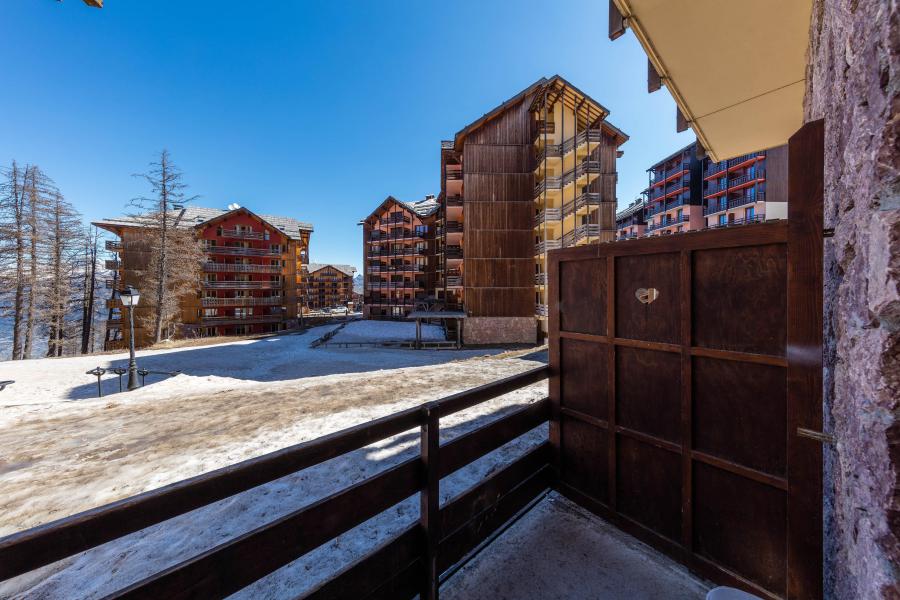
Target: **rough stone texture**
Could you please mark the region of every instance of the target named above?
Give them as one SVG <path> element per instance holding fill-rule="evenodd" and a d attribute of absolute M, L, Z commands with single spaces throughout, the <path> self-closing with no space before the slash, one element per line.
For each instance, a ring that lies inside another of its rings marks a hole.
<path fill-rule="evenodd" d="M 835 449 L 826 456 L 826 589 L 829 596 L 840 598 L 900 598 L 900 487 L 897 482 L 900 471 L 900 283 L 900 37 L 900 12 L 897 0 L 815 0 L 811 26 L 806 101 L 806 120 L 826 119 L 825 194 L 825 225 L 835 230 L 834 238 L 825 242 L 825 384 L 826 422 L 838 440 Z"/>
<path fill-rule="evenodd" d="M 472 345 L 497 344 L 536 344 L 537 328 L 535 317 L 470 317 L 465 320 L 463 331 L 464 344 Z"/>

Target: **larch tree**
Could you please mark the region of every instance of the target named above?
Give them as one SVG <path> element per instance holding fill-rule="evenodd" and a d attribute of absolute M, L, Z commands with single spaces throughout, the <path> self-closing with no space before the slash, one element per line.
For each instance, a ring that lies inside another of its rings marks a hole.
<path fill-rule="evenodd" d="M 42 237 L 45 232 L 44 228 L 48 210 L 52 204 L 51 199 L 59 193 L 51 179 L 44 174 L 38 166 L 33 165 L 26 168 L 24 175 L 24 190 L 26 198 L 27 258 L 28 269 L 25 275 L 26 279 L 27 292 L 24 320 L 24 343 L 22 351 L 22 358 L 27 359 L 31 358 L 35 340 L 35 331 L 38 307 L 41 301 L 40 297 L 41 291 L 40 270 Z"/>
<path fill-rule="evenodd" d="M 82 268 L 81 253 L 84 241 L 83 228 L 79 213 L 63 197 L 60 193 L 56 192 L 49 198 L 49 205 L 45 214 L 46 274 L 44 280 L 43 304 L 42 309 L 48 340 L 47 356 L 62 356 L 68 348 L 73 349 L 72 341 L 78 320 L 74 309 L 77 300 Z"/>
<path fill-rule="evenodd" d="M 151 195 L 134 199 L 131 205 L 139 211 L 131 216 L 142 227 L 140 245 L 146 248 L 146 260 L 135 272 L 135 279 L 141 282 L 141 303 L 145 308 L 139 321 L 155 343 L 172 335 L 180 322 L 180 300 L 197 293 L 204 254 L 194 224 L 183 221 L 184 206 L 197 197 L 187 197 L 185 192 L 187 188 L 181 170 L 174 164 L 168 151 L 162 150 L 157 162 L 151 163 L 148 172 L 137 175 L 150 185 Z"/>
<path fill-rule="evenodd" d="M 26 219 L 27 211 L 25 187 L 25 171 L 14 160 L 10 167 L 3 170 L 0 186 L 0 279 L 4 298 L 2 302 L 3 314 L 12 317 L 12 337 L 11 360 L 18 360 L 22 358 L 23 345 L 22 332 L 25 319 L 26 284 L 26 241 L 28 236 Z"/>

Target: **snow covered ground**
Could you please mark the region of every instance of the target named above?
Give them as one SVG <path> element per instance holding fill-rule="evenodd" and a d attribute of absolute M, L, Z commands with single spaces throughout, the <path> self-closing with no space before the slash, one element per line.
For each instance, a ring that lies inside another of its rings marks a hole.
<path fill-rule="evenodd" d="M 540 362 L 524 354 L 477 351 L 422 351 L 375 348 L 309 348 L 310 343 L 330 329 L 322 326 L 306 333 L 207 346 L 138 353 L 139 365 L 156 370 L 180 368 L 185 374 L 153 383 L 135 392 L 92 398 L 96 380 L 83 374 L 90 367 L 127 363 L 127 354 L 0 363 L 0 378 L 17 380 L 0 395 L 0 533 L 4 535 L 322 435 L 538 366 Z M 123 538 L 0 585 L 0 597 L 77 598 L 101 596 L 416 455 L 418 432 L 408 432 Z M 282 569 L 238 594 L 246 598 L 278 598 L 300 594 L 417 519 L 418 499 L 414 497 Z M 443 440 L 448 440 L 524 404 L 546 396 L 546 383 L 539 383 L 442 420 Z M 444 501 L 547 438 L 545 425 L 442 481 Z M 119 390 L 116 378 L 104 382 L 105 394 Z"/>
<path fill-rule="evenodd" d="M 360 320 L 349 323 L 337 333 L 330 343 L 369 342 L 378 342 L 416 340 L 415 322 L 396 321 Z M 428 324 L 422 324 L 421 339 L 427 341 L 442 341 L 446 339 L 442 328 L 436 325 Z"/>

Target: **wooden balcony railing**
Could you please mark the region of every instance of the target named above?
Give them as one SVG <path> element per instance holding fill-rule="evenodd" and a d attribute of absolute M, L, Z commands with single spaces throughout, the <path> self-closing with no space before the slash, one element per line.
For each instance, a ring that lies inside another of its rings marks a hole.
<path fill-rule="evenodd" d="M 459 195 L 455 195 L 451 196 L 446 196 L 446 202 L 447 206 L 462 206 L 464 201 L 463 196 Z"/>
<path fill-rule="evenodd" d="M 463 180 L 463 173 L 461 169 L 446 169 L 446 180 Z"/>
<path fill-rule="evenodd" d="M 463 287 L 463 276 L 447 276 L 446 281 L 447 287 Z"/>
<path fill-rule="evenodd" d="M 238 289 L 242 290 L 261 289 L 270 289 L 282 287 L 283 282 L 265 281 L 248 281 L 225 280 L 221 281 L 202 281 L 202 287 L 209 289 Z"/>
<path fill-rule="evenodd" d="M 122 263 L 117 260 L 105 260 L 104 265 L 105 269 L 110 270 L 118 270 L 122 268 Z"/>
<path fill-rule="evenodd" d="M 224 263 L 206 262 L 203 266 L 204 272 L 252 273 L 281 274 L 283 267 L 275 265 L 242 264 Z"/>
<path fill-rule="evenodd" d="M 281 256 L 282 251 L 262 248 L 249 248 L 229 246 L 208 245 L 204 249 L 207 253 L 214 254 L 232 255 L 255 256 Z"/>
<path fill-rule="evenodd" d="M 563 217 L 562 208 L 548 208 L 548 209 L 539 211 L 534 218 L 534 225 L 537 226 L 546 222 L 557 222 L 562 220 Z"/>
<path fill-rule="evenodd" d="M 577 196 L 574 200 L 567 202 L 563 207 L 563 218 L 576 211 L 580 211 L 583 209 L 598 206 L 601 204 L 600 194 L 596 192 L 583 192 Z"/>
<path fill-rule="evenodd" d="M 561 240 L 555 239 L 557 240 L 548 240 L 540 242 L 535 245 L 535 255 L 540 255 L 550 250 L 561 248 L 562 244 Z"/>
<path fill-rule="evenodd" d="M 280 296 L 275 297 L 243 297 L 221 298 L 214 298 L 208 297 L 201 300 L 203 307 L 211 307 L 234 306 L 238 307 L 251 306 L 281 306 L 284 302 L 284 298 Z"/>
<path fill-rule="evenodd" d="M 123 243 L 119 240 L 106 240 L 105 243 L 105 249 L 109 251 L 119 251 L 123 249 Z"/>
<path fill-rule="evenodd" d="M 222 229 L 221 236 L 227 238 L 250 239 L 262 240 L 264 236 L 263 232 L 246 230 L 247 229 L 230 228 Z"/>

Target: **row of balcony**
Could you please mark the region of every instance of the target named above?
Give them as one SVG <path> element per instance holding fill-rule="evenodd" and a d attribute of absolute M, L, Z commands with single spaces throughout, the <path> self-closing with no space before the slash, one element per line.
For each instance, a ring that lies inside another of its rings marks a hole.
<path fill-rule="evenodd" d="M 579 131 L 575 136 L 571 137 L 560 144 L 549 144 L 536 151 L 535 158 L 539 160 L 545 156 L 550 157 L 560 157 L 569 153 L 576 148 L 589 143 L 597 143 L 598 145 L 602 142 L 603 136 L 601 131 L 596 129 Z"/>
<path fill-rule="evenodd" d="M 214 254 L 250 256 L 281 256 L 282 252 L 280 249 L 254 248 L 231 246 L 207 245 L 204 249 L 207 253 Z"/>
<path fill-rule="evenodd" d="M 415 306 L 415 301 L 411 299 L 385 298 L 368 298 L 363 301 L 366 305 L 382 306 Z"/>
<path fill-rule="evenodd" d="M 595 160 L 587 160 L 581 162 L 561 176 L 554 176 L 546 177 L 536 184 L 534 191 L 534 197 L 540 196 L 545 190 L 554 189 L 560 189 L 572 183 L 584 175 L 589 174 L 598 174 L 601 172 L 600 167 L 600 162 Z"/>
<path fill-rule="evenodd" d="M 415 238 L 420 239 L 427 237 L 427 232 L 423 231 L 405 230 L 400 232 L 388 232 L 374 231 L 370 232 L 369 238 L 371 241 L 390 240 L 398 240 Z"/>
<path fill-rule="evenodd" d="M 689 215 L 684 214 L 680 216 L 670 217 L 667 219 L 661 219 L 659 222 L 647 225 L 647 231 L 652 231 L 679 224 L 689 222 Z"/>
<path fill-rule="evenodd" d="M 707 226 L 709 228 L 718 228 L 750 224 L 765 222 L 765 214 L 757 214 L 749 217 L 737 218 L 730 221 L 726 221 L 725 223 L 714 223 Z"/>
<path fill-rule="evenodd" d="M 247 290 L 254 289 L 270 289 L 282 287 L 283 282 L 279 281 L 257 281 L 229 280 L 209 281 L 203 280 L 202 287 L 208 289 L 243 289 Z"/>
<path fill-rule="evenodd" d="M 447 287 L 463 287 L 463 276 L 448 276 L 446 279 L 446 283 Z"/>
<path fill-rule="evenodd" d="M 283 268 L 279 265 L 246 264 L 238 263 L 229 263 L 205 262 L 203 265 L 203 271 L 208 272 L 246 273 L 280 274 Z"/>
<path fill-rule="evenodd" d="M 408 256 L 423 255 L 427 254 L 427 250 L 423 248 L 398 248 L 390 249 L 386 248 L 381 250 L 370 250 L 367 257 L 385 257 Z"/>
<path fill-rule="evenodd" d="M 272 297 L 233 297 L 229 298 L 215 297 L 205 297 L 201 299 L 202 307 L 208 307 L 237 306 L 239 307 L 250 306 L 280 306 L 285 302 L 282 296 L 274 296 Z"/>
<path fill-rule="evenodd" d="M 454 195 L 452 196 L 446 196 L 446 202 L 447 206 L 463 206 L 463 197 L 460 195 Z"/>
<path fill-rule="evenodd" d="M 463 180 L 463 174 L 462 169 L 447 169 L 445 173 L 447 180 Z"/>
<path fill-rule="evenodd" d="M 650 217 L 661 212 L 682 206 L 688 203 L 688 196 L 680 196 L 666 202 L 655 203 L 651 205 L 648 205 L 644 212 L 645 217 Z"/>
<path fill-rule="evenodd" d="M 545 222 L 556 222 L 562 220 L 562 208 L 547 208 L 549 209 L 542 210 L 537 213 L 534 218 L 534 225 L 537 226 L 542 224 Z"/>
<path fill-rule="evenodd" d="M 106 240 L 105 243 L 105 249 L 108 251 L 119 251 L 123 249 L 123 244 L 121 240 Z"/>
<path fill-rule="evenodd" d="M 423 289 L 425 286 L 424 282 L 419 282 L 410 280 L 404 281 L 393 281 L 371 280 L 366 280 L 366 287 L 371 290 L 374 289 Z"/>
<path fill-rule="evenodd" d="M 564 234 L 562 241 L 564 247 L 573 246 L 583 239 L 588 239 L 592 237 L 600 237 L 601 229 L 599 224 L 584 224 L 576 227 L 571 231 Z"/>
<path fill-rule="evenodd" d="M 402 265 L 369 265 L 366 270 L 371 273 L 407 272 L 424 272 L 425 268 L 424 265 L 410 264 L 404 264 Z"/>
<path fill-rule="evenodd" d="M 387 226 L 397 224 L 406 223 L 410 223 L 411 219 L 409 215 L 405 213 L 399 212 L 394 212 L 396 213 L 391 213 L 388 217 L 379 219 L 377 224 Z"/>
<path fill-rule="evenodd" d="M 554 240 L 545 240 L 535 244 L 535 255 L 539 255 L 543 254 L 548 251 L 561 248 L 562 246 L 562 241 L 558 239 Z"/>
<path fill-rule="evenodd" d="M 444 250 L 445 258 L 450 259 L 463 259 L 463 250 L 461 246 L 455 245 L 448 245 Z"/>
<path fill-rule="evenodd" d="M 690 162 L 686 161 L 673 168 L 661 173 L 656 173 L 656 171 L 651 171 L 650 185 L 654 185 L 660 182 L 668 179 L 682 172 L 690 170 Z"/>
<path fill-rule="evenodd" d="M 708 215 L 745 205 L 765 201 L 766 195 L 764 190 L 760 190 L 753 194 L 746 194 L 736 198 L 727 199 L 727 203 L 723 200 L 716 202 L 712 202 L 704 208 L 703 214 Z"/>
<path fill-rule="evenodd" d="M 563 209 L 563 217 L 566 217 L 574 212 L 586 207 L 598 206 L 601 204 L 600 195 L 598 192 L 583 192 L 572 201 L 564 204 Z"/>
<path fill-rule="evenodd" d="M 765 156 L 765 153 L 755 152 L 730 159 L 726 161 L 722 161 L 717 163 L 710 163 L 704 171 L 704 176 L 709 177 L 733 167 L 737 165 L 748 161 L 754 158 Z"/>
<path fill-rule="evenodd" d="M 235 228 L 224 228 L 216 231 L 221 237 L 243 239 L 247 239 L 262 240 L 264 237 L 264 233 L 243 228 L 233 227 Z"/>
<path fill-rule="evenodd" d="M 668 186 L 652 189 L 648 194 L 648 200 L 653 201 L 670 195 L 688 189 L 688 185 L 684 185 L 689 181 L 683 180 L 678 182 L 673 186 L 666 185 Z"/>
<path fill-rule="evenodd" d="M 758 180 L 764 180 L 766 175 L 765 169 L 757 169 L 735 178 L 728 179 L 724 181 L 711 181 L 707 183 L 705 194 L 711 194 L 716 193 L 738 187 L 746 183 Z"/>

